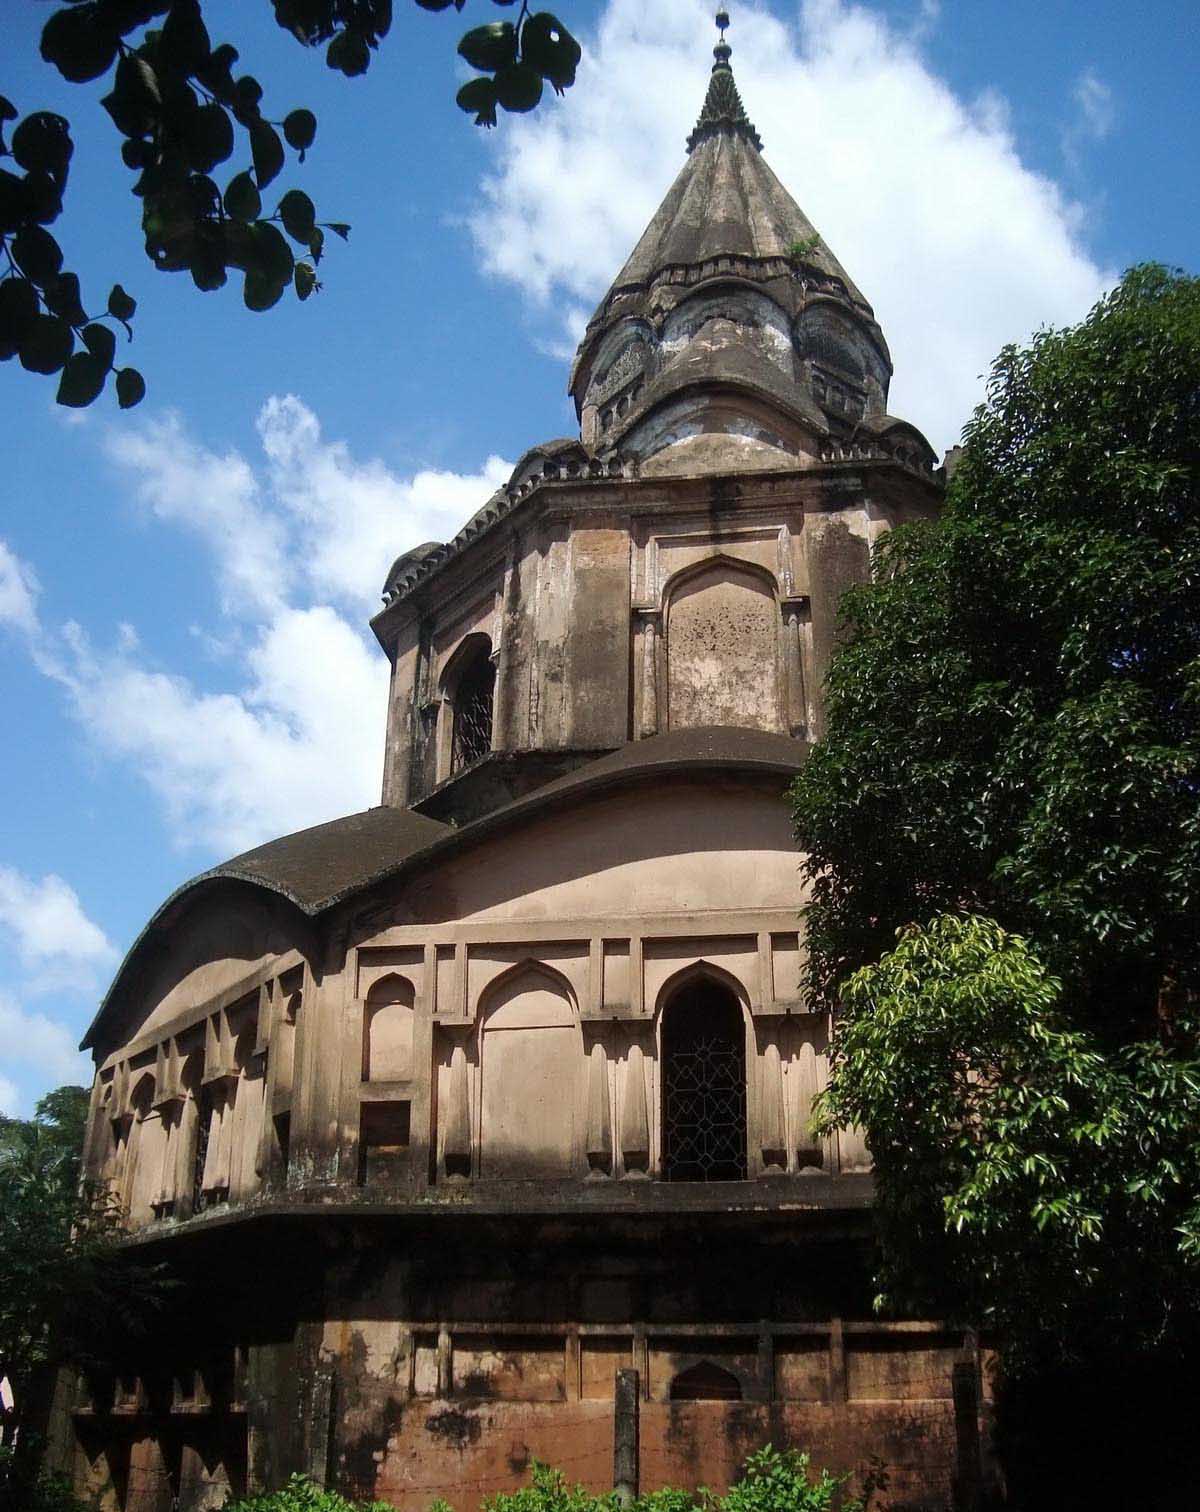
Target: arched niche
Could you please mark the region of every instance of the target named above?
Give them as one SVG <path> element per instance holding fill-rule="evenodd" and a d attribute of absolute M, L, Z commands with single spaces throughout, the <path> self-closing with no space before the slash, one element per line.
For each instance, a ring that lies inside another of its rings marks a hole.
<path fill-rule="evenodd" d="M 495 669 L 490 638 L 485 634 L 476 632 L 466 636 L 451 656 L 441 677 L 442 713 L 438 770 L 439 780 L 466 768 L 483 757 L 492 747 L 495 692 Z"/>
<path fill-rule="evenodd" d="M 480 1037 L 481 1094 L 480 1099 L 480 1175 L 486 1178 L 550 1178 L 574 1175 L 579 1167 L 584 1059 L 581 1033 L 570 989 L 565 980 L 541 965 L 517 966 L 492 986 L 483 1004 Z"/>
<path fill-rule="evenodd" d="M 786 733 L 780 675 L 780 617 L 773 579 L 759 569 L 723 556 L 711 559 L 679 575 L 668 587 L 666 606 L 667 677 L 667 725 L 672 729 L 724 724 Z"/>
<path fill-rule="evenodd" d="M 664 320 L 660 341 L 664 362 L 668 363 L 686 354 L 698 339 L 708 354 L 725 347 L 750 348 L 792 379 L 794 372 L 792 334 L 788 315 L 773 299 L 738 282 L 714 279 L 693 290 Z"/>
<path fill-rule="evenodd" d="M 677 1374 L 671 1382 L 669 1396 L 671 1401 L 715 1400 L 726 1401 L 739 1401 L 744 1398 L 741 1384 L 735 1375 L 710 1361 L 702 1360 Z"/>
<path fill-rule="evenodd" d="M 681 973 L 663 988 L 659 1037 L 661 1130 L 660 1139 L 662 1177 L 669 1181 L 719 1181 L 748 1179 L 747 1063 L 745 1014 L 738 990 L 727 975 L 703 964 Z"/>
<path fill-rule="evenodd" d="M 411 1079 L 413 1072 L 415 997 L 413 985 L 408 979 L 393 973 L 382 978 L 370 988 L 364 1005 L 361 1076 L 364 1082 L 403 1081 Z"/>

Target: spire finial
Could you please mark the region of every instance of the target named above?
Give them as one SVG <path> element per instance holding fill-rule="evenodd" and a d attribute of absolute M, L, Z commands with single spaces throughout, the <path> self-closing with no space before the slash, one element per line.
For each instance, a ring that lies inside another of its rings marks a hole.
<path fill-rule="evenodd" d="M 721 67 L 728 67 L 731 54 L 731 49 L 725 39 L 725 32 L 730 23 L 729 14 L 723 6 L 716 11 L 715 22 L 720 34 L 718 43 L 714 48 L 714 69 Z"/>
<path fill-rule="evenodd" d="M 757 150 L 761 149 L 761 140 L 746 114 L 735 84 L 730 63 L 731 49 L 724 36 L 730 20 L 728 12 L 723 5 L 716 11 L 715 20 L 720 39 L 713 50 L 715 60 L 708 92 L 697 124 L 687 142 L 689 153 L 702 142 L 717 134 L 730 134 L 740 137 Z"/>

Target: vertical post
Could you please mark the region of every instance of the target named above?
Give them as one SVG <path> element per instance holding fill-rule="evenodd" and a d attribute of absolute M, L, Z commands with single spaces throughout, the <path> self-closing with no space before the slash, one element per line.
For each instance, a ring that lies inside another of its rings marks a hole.
<path fill-rule="evenodd" d="M 794 596 L 783 600 L 785 693 L 789 734 L 803 739 L 809 737 L 806 682 L 804 672 L 804 625 L 809 613 L 809 601 L 807 596 Z"/>
<path fill-rule="evenodd" d="M 832 1318 L 830 1322 L 829 1345 L 829 1391 L 830 1401 L 835 1404 L 845 1403 L 847 1399 L 847 1381 L 843 1322 L 841 1318 Z"/>
<path fill-rule="evenodd" d="M 659 730 L 658 660 L 657 639 L 662 617 L 656 609 L 640 610 L 642 638 L 642 676 L 640 724 L 636 734 L 642 738 L 654 735 Z"/>
<path fill-rule="evenodd" d="M 640 1392 L 639 1372 L 635 1369 L 623 1368 L 616 1371 L 614 1398 L 614 1491 L 619 1504 L 624 1507 L 630 1506 L 638 1496 L 639 1484 L 639 1426 Z"/>

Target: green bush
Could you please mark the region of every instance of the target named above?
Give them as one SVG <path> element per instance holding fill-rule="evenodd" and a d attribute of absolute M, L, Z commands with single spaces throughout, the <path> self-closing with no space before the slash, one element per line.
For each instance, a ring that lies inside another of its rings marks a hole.
<path fill-rule="evenodd" d="M 262 1495 L 243 1499 L 227 1505 L 223 1512 L 395 1512 L 390 1504 L 379 1502 L 353 1504 L 335 1492 L 320 1488 L 303 1475 L 294 1474 L 280 1490 Z"/>
<path fill-rule="evenodd" d="M 619 1504 L 613 1492 L 596 1495 L 588 1492 L 580 1485 L 570 1486 L 560 1470 L 533 1459 L 531 1463 L 531 1484 L 511 1493 L 500 1493 L 483 1499 L 480 1512 L 615 1512 Z M 435 1504 L 429 1512 L 443 1512 L 445 1504 Z"/>
<path fill-rule="evenodd" d="M 826 1512 L 838 1505 L 842 1512 L 866 1512 L 867 1499 L 836 1500 L 848 1477 L 833 1477 L 824 1468 L 816 1481 L 809 1479 L 810 1455 L 789 1450 L 781 1452 L 768 1445 L 747 1458 L 742 1477 L 717 1504 L 721 1512 Z"/>
<path fill-rule="evenodd" d="M 869 1497 L 837 1501 L 848 1477 L 836 1477 L 823 1470 L 813 1479 L 808 1454 L 766 1446 L 747 1458 L 740 1480 L 721 1498 L 703 1487 L 694 1492 L 669 1487 L 641 1495 L 633 1504 L 632 1512 L 833 1512 L 867 1512 Z M 514 1492 L 497 1494 L 483 1499 L 480 1512 L 618 1512 L 620 1504 L 614 1492 L 592 1494 L 578 1484 L 570 1485 L 561 1471 L 534 1459 L 531 1465 L 531 1483 Z M 303 1476 L 294 1475 L 282 1490 L 232 1503 L 224 1512 L 394 1512 L 386 1503 L 352 1504 L 334 1492 L 322 1490 Z M 432 1503 L 428 1512 L 451 1512 L 447 1503 L 439 1498 Z M 882 1484 L 881 1477 L 873 1473 L 868 1482 L 871 1488 Z M 60 1512 L 56 1505 L 46 1512 Z"/>
<path fill-rule="evenodd" d="M 823 1469 L 815 1479 L 810 1475 L 810 1455 L 789 1450 L 780 1451 L 769 1445 L 747 1457 L 740 1480 L 721 1498 L 704 1487 L 693 1492 L 671 1487 L 644 1494 L 635 1501 L 631 1512 L 829 1512 L 837 1506 L 841 1512 L 866 1512 L 871 1490 L 883 1484 L 876 1470 L 869 1476 L 867 1497 L 837 1501 L 848 1477 L 835 1477 Z M 615 1512 L 620 1505 L 613 1491 L 594 1496 L 579 1485 L 569 1486 L 561 1471 L 533 1460 L 531 1470 L 532 1484 L 515 1492 L 495 1495 L 483 1501 L 481 1512 Z M 447 1512 L 444 1503 L 435 1503 L 429 1512 Z"/>

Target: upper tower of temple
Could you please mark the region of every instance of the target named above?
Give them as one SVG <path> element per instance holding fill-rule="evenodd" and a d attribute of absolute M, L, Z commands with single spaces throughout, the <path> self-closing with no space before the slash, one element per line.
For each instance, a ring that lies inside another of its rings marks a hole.
<path fill-rule="evenodd" d="M 722 32 L 703 109 L 687 144 L 688 157 L 651 222 L 588 324 L 569 379 L 585 446 L 630 455 L 655 472 L 692 471 L 697 456 L 715 445 L 696 438 L 724 435 L 722 463 L 736 469 L 795 464 L 797 456 L 819 456 L 823 443 L 856 430 L 883 431 L 892 366 L 886 343 L 868 302 L 763 158 L 761 138 L 747 115 L 734 80 L 722 13 L 717 18 Z"/>
<path fill-rule="evenodd" d="M 586 329 L 570 378 L 581 434 L 536 445 L 450 543 L 418 546 L 393 564 L 373 627 L 393 665 L 384 799 L 434 817 L 468 822 L 632 742 L 707 725 L 803 740 L 821 732 L 822 683 L 836 639 L 840 593 L 868 575 L 870 542 L 891 525 L 935 512 L 941 495 L 933 452 L 919 430 L 885 413 L 892 361 L 871 307 L 763 159 L 760 139 L 735 86 L 722 13 L 712 75 L 683 168 Z"/>

